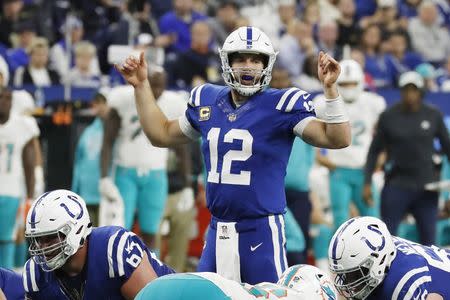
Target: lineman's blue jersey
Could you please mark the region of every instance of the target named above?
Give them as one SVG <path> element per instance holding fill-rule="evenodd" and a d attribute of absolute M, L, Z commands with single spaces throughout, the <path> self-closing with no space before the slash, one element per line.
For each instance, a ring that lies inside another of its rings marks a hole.
<path fill-rule="evenodd" d="M 145 253 L 146 253 L 155 272 L 159 276 L 174 273 L 172 269 L 160 262 L 156 257 L 135 234 L 117 226 L 106 226 L 93 229 L 89 237 L 87 264 L 86 268 L 85 277 L 84 295 L 81 299 L 123 299 L 120 289 L 140 263 Z M 31 259 L 26 262 L 24 267 L 23 280 L 24 287 L 29 298 L 34 299 L 52 300 L 53 299 L 68 299 L 54 272 L 45 272 Z"/>
<path fill-rule="evenodd" d="M 8 300 L 20 300 L 25 298 L 25 292 L 22 283 L 21 275 L 11 270 L 0 267 L 0 289 L 4 294 Z"/>
<path fill-rule="evenodd" d="M 426 299 L 426 295 L 433 293 L 439 294 L 445 299 L 450 299 L 450 290 L 449 286 L 450 280 L 450 250 L 442 249 L 435 246 L 429 247 L 414 243 L 400 238 L 394 237 L 395 245 L 397 249 L 397 253 L 388 273 L 381 285 L 376 288 L 368 298 L 373 300 L 378 299 L 406 300 L 413 299 Z"/>
<path fill-rule="evenodd" d="M 249 98 L 249 100 L 237 109 L 232 106 L 230 87 L 205 84 L 192 90 L 185 118 L 180 119 L 180 127 L 184 133 L 192 138 L 202 136 L 202 150 L 207 172 L 207 186 L 206 191 L 208 208 L 215 217 L 227 221 L 261 217 L 273 214 L 283 214 L 286 206 L 284 184 L 287 164 L 295 135 L 300 135 L 307 124 L 315 115 L 310 96 L 307 92 L 295 88 L 279 90 L 269 89 L 262 91 Z"/>

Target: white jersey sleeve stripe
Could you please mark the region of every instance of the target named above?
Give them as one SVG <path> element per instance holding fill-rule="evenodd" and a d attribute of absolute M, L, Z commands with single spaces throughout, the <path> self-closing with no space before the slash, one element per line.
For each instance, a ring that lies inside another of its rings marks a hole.
<path fill-rule="evenodd" d="M 130 235 L 127 231 L 126 233 L 121 236 L 119 242 L 117 252 L 117 258 L 118 270 L 119 276 L 123 276 L 125 273 L 123 262 L 123 251 L 125 247 L 125 243 L 126 241 Z"/>
<path fill-rule="evenodd" d="M 295 104 L 302 95 L 307 94 L 307 92 L 301 90 L 295 93 L 295 94 L 290 100 L 285 110 L 286 112 L 290 112 L 291 111 Z"/>
<path fill-rule="evenodd" d="M 198 86 L 194 88 L 193 88 L 190 93 L 190 97 L 188 101 L 188 103 L 192 106 L 194 106 L 194 100 L 193 102 L 195 92 L 198 88 Z"/>
<path fill-rule="evenodd" d="M 202 88 L 203 90 L 204 85 L 203 85 L 199 86 L 199 87 L 195 95 L 195 106 L 200 106 L 201 94 Z"/>
<path fill-rule="evenodd" d="M 428 292 L 427 290 L 422 288 L 421 285 L 427 282 L 431 282 L 432 281 L 431 276 L 423 276 L 414 281 L 413 283 L 409 288 L 403 299 L 405 300 L 414 299 L 413 296 L 417 289 L 419 289 L 420 293 L 418 296 L 421 296 L 421 300 L 423 298 L 424 294 L 427 294 Z"/>
<path fill-rule="evenodd" d="M 30 261 L 28 260 L 25 265 L 24 267 L 22 279 L 23 279 L 23 285 L 26 292 L 29 292 L 28 281 L 28 273 L 27 269 L 29 265 Z"/>
<path fill-rule="evenodd" d="M 295 135 L 301 138 L 302 138 L 303 132 L 304 130 L 311 121 L 316 120 L 317 120 L 317 118 L 312 116 L 308 116 L 310 117 L 307 117 L 298 122 L 296 126 L 294 126 L 293 131 Z"/>
<path fill-rule="evenodd" d="M 292 87 L 294 88 L 291 88 L 284 93 L 280 99 L 276 107 L 277 110 L 281 110 L 281 109 L 285 102 L 287 98 L 290 94 L 296 90 L 298 90 L 299 89 Z"/>
<path fill-rule="evenodd" d="M 113 254 L 113 245 L 116 238 L 119 232 L 119 229 L 115 234 L 110 237 L 108 242 L 107 255 L 109 270 L 109 276 L 110 278 L 114 278 L 114 274 L 113 259 L 112 252 Z"/>
<path fill-rule="evenodd" d="M 429 271 L 428 267 L 424 266 L 424 267 L 416 269 L 414 269 L 406 273 L 401 279 L 398 283 L 394 290 L 391 300 L 397 300 L 399 296 L 399 295 L 407 281 L 413 277 L 415 275 L 420 273 Z"/>
<path fill-rule="evenodd" d="M 32 288 L 33 291 L 37 291 L 39 290 L 36 282 L 36 266 L 34 261 L 32 259 L 30 262 L 30 273 Z"/>
<path fill-rule="evenodd" d="M 272 243 L 274 250 L 274 258 L 275 266 L 278 278 L 281 277 L 282 271 L 280 255 L 280 253 L 279 236 L 277 224 L 276 224 L 274 215 L 271 215 L 268 217 L 269 221 L 269 226 L 271 230 L 272 236 Z"/>

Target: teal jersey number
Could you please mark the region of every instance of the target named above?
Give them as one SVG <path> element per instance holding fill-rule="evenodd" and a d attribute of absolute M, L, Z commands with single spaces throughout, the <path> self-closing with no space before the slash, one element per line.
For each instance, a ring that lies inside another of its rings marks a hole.
<path fill-rule="evenodd" d="M 357 146 L 361 146 L 362 145 L 361 136 L 365 133 L 366 129 L 366 126 L 364 122 L 362 121 L 357 121 L 353 124 L 352 133 L 352 137 L 353 145 Z"/>
<path fill-rule="evenodd" d="M 12 159 L 14 148 L 14 144 L 9 143 L 7 144 L 0 144 L 0 157 L 2 157 L 2 153 L 7 153 L 3 156 L 5 156 L 5 161 L 1 162 L 0 163 L 0 171 L 4 171 L 2 172 L 7 173 L 11 172 L 12 166 Z"/>

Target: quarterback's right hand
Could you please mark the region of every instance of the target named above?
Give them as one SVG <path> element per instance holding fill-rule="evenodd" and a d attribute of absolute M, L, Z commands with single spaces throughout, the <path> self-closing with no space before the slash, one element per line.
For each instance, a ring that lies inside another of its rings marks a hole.
<path fill-rule="evenodd" d="M 107 199 L 112 202 L 114 202 L 118 201 L 123 202 L 122 196 L 121 195 L 116 185 L 115 185 L 110 177 L 105 177 L 100 179 L 99 186 L 99 191 L 101 195 Z"/>
<path fill-rule="evenodd" d="M 115 67 L 122 75 L 126 81 L 130 84 L 135 87 L 143 83 L 147 80 L 148 76 L 148 66 L 144 56 L 144 52 L 141 52 L 139 59 L 133 56 L 129 56 L 122 65 L 115 65 Z"/>

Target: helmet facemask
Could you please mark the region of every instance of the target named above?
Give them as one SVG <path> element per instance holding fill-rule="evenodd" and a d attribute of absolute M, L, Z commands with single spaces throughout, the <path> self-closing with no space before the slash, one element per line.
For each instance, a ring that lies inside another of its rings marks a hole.
<path fill-rule="evenodd" d="M 63 266 L 73 251 L 72 247 L 67 243 L 67 236 L 71 229 L 70 224 L 66 224 L 56 230 L 38 234 L 26 234 L 26 237 L 29 241 L 29 252 L 35 262 L 46 272 L 50 272 Z M 56 241 L 46 246 L 41 246 L 41 242 L 44 238 L 48 240 Z"/>
<path fill-rule="evenodd" d="M 379 281 L 370 275 L 370 269 L 374 262 L 368 257 L 362 264 L 354 268 L 338 271 L 334 267 L 332 271 L 335 275 L 334 284 L 339 293 L 347 299 L 364 299 L 376 288 L 379 283 Z"/>
<path fill-rule="evenodd" d="M 240 52 L 234 52 L 228 53 L 220 49 L 220 55 L 222 63 L 222 75 L 226 84 L 243 96 L 251 96 L 257 92 L 268 86 L 271 80 L 273 65 L 275 61 L 275 55 L 271 56 L 262 53 L 248 52 L 256 55 L 260 55 L 264 56 L 264 67 L 262 70 L 258 69 L 244 68 L 232 68 L 230 64 L 232 60 L 232 56 L 237 54 Z M 242 81 L 245 76 L 249 76 L 249 80 L 253 80 L 252 84 L 244 84 Z"/>

